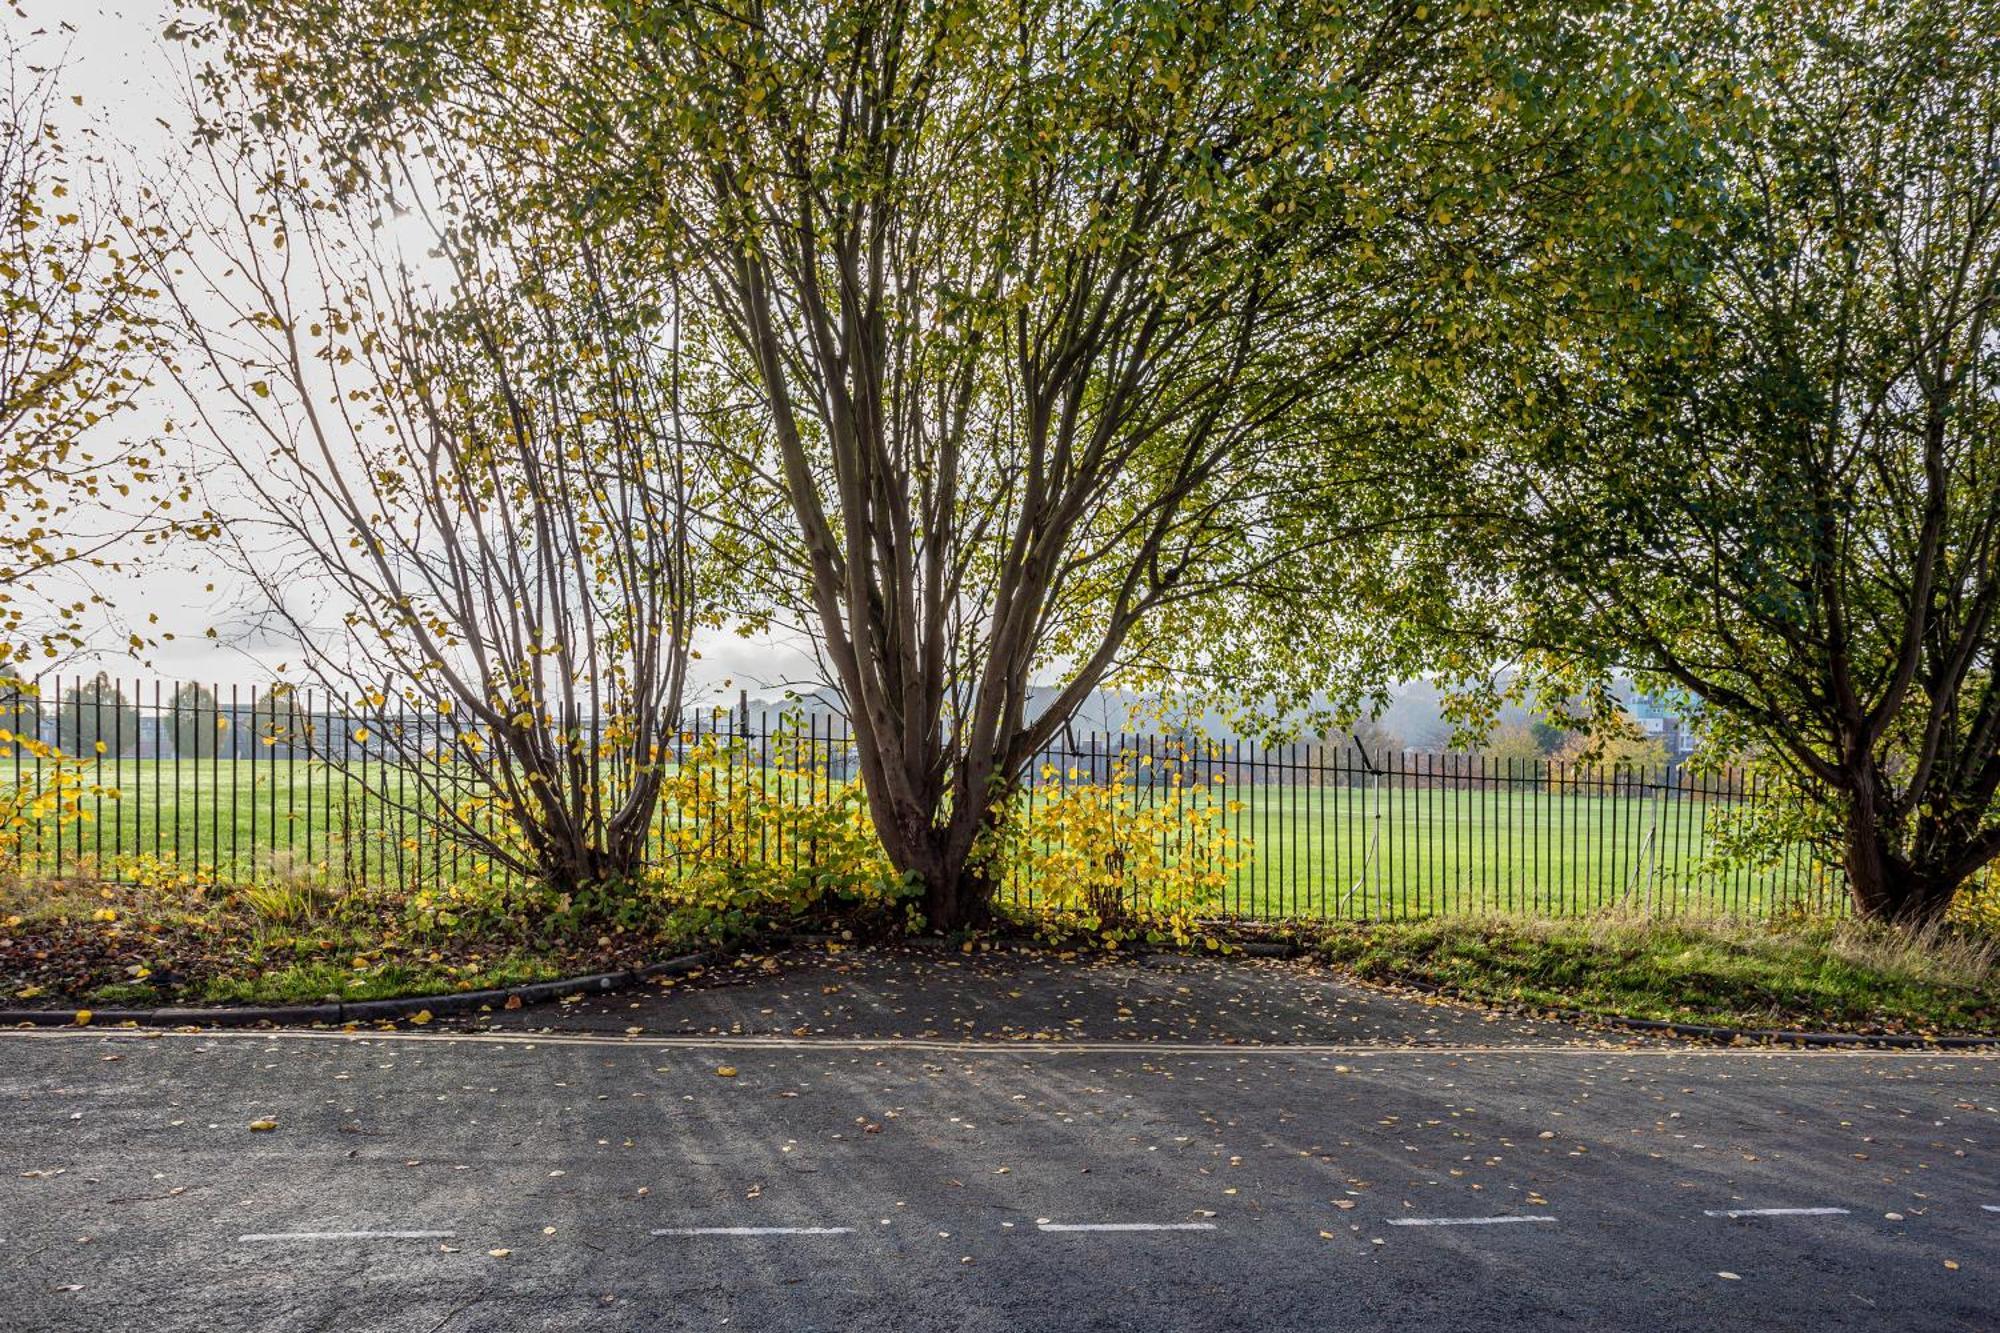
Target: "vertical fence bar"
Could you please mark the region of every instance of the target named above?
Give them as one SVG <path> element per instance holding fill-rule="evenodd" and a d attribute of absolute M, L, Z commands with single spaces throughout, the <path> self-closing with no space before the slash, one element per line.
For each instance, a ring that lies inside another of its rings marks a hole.
<path fill-rule="evenodd" d="M 176 759 L 174 774 L 177 789 L 185 787 L 188 806 L 185 819 L 176 822 L 187 825 L 189 849 L 182 871 L 200 880 L 205 856 L 213 858 L 212 809 L 216 793 L 203 787 L 203 769 L 200 742 L 203 689 L 199 682 L 190 680 L 175 684 L 172 689 Z"/>
<path fill-rule="evenodd" d="M 1487 789 L 1489 757 L 1483 751 L 1472 754 L 1472 771 L 1469 775 L 1465 799 L 1468 853 L 1472 854 L 1479 843 L 1487 842 L 1485 838 L 1474 838 L 1482 817 L 1482 795 Z M 1472 868 L 1471 893 L 1479 911 L 1490 911 L 1492 902 L 1492 868 L 1488 857 L 1479 854 Z"/>
<path fill-rule="evenodd" d="M 1259 817 L 1261 826 L 1260 843 L 1264 854 L 1260 857 L 1261 887 L 1251 914 L 1254 918 L 1267 908 L 1271 900 L 1273 875 L 1276 863 L 1281 855 L 1272 827 L 1275 801 L 1272 794 L 1275 788 L 1272 748 L 1267 738 L 1255 742 L 1252 759 L 1257 797 L 1256 813 Z"/>
<path fill-rule="evenodd" d="M 125 720 L 127 712 L 122 684 L 113 684 L 114 702 L 112 724 L 113 740 L 110 752 L 112 775 L 113 807 L 115 816 L 122 824 L 122 810 L 123 760 L 125 741 Z M 98 789 L 96 806 L 98 827 L 94 832 L 95 870 L 99 877 L 107 877 L 107 866 L 104 857 L 102 803 L 103 784 L 101 780 L 96 785 Z M 113 829 L 113 847 L 115 856 L 118 837 L 118 828 Z"/>
<path fill-rule="evenodd" d="M 1418 915 L 1427 917 L 1437 914 L 1437 891 L 1435 857 L 1432 840 L 1435 817 L 1433 753 L 1413 755 L 1413 856 L 1417 882 Z"/>
<path fill-rule="evenodd" d="M 1313 862 L 1316 873 L 1315 889 L 1318 901 L 1318 917 L 1323 922 L 1328 919 L 1328 899 L 1331 887 L 1328 882 L 1328 874 L 1333 863 L 1327 835 L 1328 798 L 1330 790 L 1327 780 L 1328 747 L 1323 737 L 1309 751 L 1310 757 L 1313 805 L 1312 814 L 1317 842 L 1317 854 Z"/>
<path fill-rule="evenodd" d="M 756 731 L 756 792 L 760 811 L 770 812 L 769 739 L 768 717 L 761 718 Z M 768 863 L 771 859 L 771 840 L 774 830 L 768 815 L 759 819 L 759 863 Z M 744 721 L 746 737 L 746 763 L 748 758 L 751 725 L 746 690 L 743 701 Z M 779 835 L 780 860 L 782 853 L 782 822 L 775 830 Z M 782 821 L 782 805 L 776 806 L 778 819 Z"/>
<path fill-rule="evenodd" d="M 219 764 L 219 748 L 211 742 L 208 748 L 210 776 L 210 835 L 211 855 L 215 863 L 216 878 L 220 881 L 222 854 L 220 815 L 223 805 L 221 797 L 221 772 Z M 213 737 L 219 720 L 220 692 L 219 683 L 210 687 L 208 694 L 211 715 L 208 735 Z M 196 750 L 198 757 L 202 748 L 199 737 L 203 734 L 198 714 L 195 722 Z"/>
<path fill-rule="evenodd" d="M 254 861 L 256 849 L 253 841 L 247 853 L 242 846 L 241 809 L 241 781 L 236 768 L 234 751 L 232 745 L 229 770 L 230 804 L 230 857 L 239 874 L 244 872 L 248 862 Z M 218 694 L 218 714 L 208 742 L 220 761 L 226 735 L 232 739 L 237 720 L 239 701 L 239 687 L 232 682 L 227 727 L 219 710 L 220 699 Z"/>
<path fill-rule="evenodd" d="M 8 710 L 5 724 L 11 736 L 6 748 L 12 772 L 12 788 L 18 794 L 22 789 L 22 762 L 23 738 L 31 730 L 28 720 L 26 694 L 21 681 L 10 678 L 5 682 L 7 687 Z M 23 843 L 29 843 L 30 831 L 38 833 L 39 820 L 23 829 Z M 20 856 L 25 867 L 33 865 L 25 846 Z M 35 741 L 39 741 L 39 709 L 34 727 Z"/>
<path fill-rule="evenodd" d="M 269 784 L 269 765 L 264 765 L 264 776 L 259 778 L 259 754 L 264 748 L 258 733 L 258 720 L 260 701 L 266 693 L 262 685 L 252 685 L 250 692 L 250 711 L 248 719 L 248 735 L 240 738 L 238 744 L 248 752 L 250 795 L 250 834 L 253 847 L 257 845 L 257 833 L 260 783 Z M 267 837 L 275 844 L 275 808 L 267 832 Z"/>
<path fill-rule="evenodd" d="M 1593 906 L 1600 904 L 1604 883 L 1617 876 L 1616 854 L 1617 842 L 1617 808 L 1611 804 L 1617 788 L 1618 768 L 1615 762 L 1609 765 L 1600 762 L 1598 766 L 1598 808 L 1596 821 L 1601 849 L 1594 894 L 1587 889 L 1579 893 L 1571 908 L 1580 907 L 1589 898 Z"/>
<path fill-rule="evenodd" d="M 54 679 L 57 692 L 55 710 L 57 721 L 57 747 L 61 752 L 75 749 L 75 738 L 80 732 L 80 702 L 71 697 L 61 694 L 60 679 L 58 675 Z M 54 831 L 55 857 L 55 877 L 60 880 L 63 876 L 65 834 L 58 809 L 57 823 Z M 70 745 L 64 746 L 61 725 L 61 707 L 66 698 L 72 705 L 72 721 Z M 61 768 L 58 762 L 58 781 L 61 781 Z"/>
<path fill-rule="evenodd" d="M 308 687 L 303 693 L 303 730 L 306 748 L 304 778 L 305 821 L 305 859 L 308 870 L 318 861 L 319 832 L 315 817 L 314 768 L 318 737 L 314 709 L 314 691 Z"/>
<path fill-rule="evenodd" d="M 1526 909 L 1531 913 L 1539 913 L 1542 905 L 1544 878 L 1542 867 L 1541 831 L 1546 795 L 1544 788 L 1556 762 L 1553 758 L 1537 758 L 1527 760 L 1533 784 L 1523 814 L 1523 831 L 1529 863 L 1523 896 Z"/>

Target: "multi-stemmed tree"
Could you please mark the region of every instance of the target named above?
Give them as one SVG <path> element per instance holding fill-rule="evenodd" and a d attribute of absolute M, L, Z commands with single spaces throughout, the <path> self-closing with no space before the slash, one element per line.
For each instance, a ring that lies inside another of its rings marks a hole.
<path fill-rule="evenodd" d="M 1388 0 L 1332 8 L 842 0 L 787 6 L 452 0 L 360 7 L 262 1 L 219 6 L 230 67 L 254 72 L 263 123 L 313 131 L 355 184 L 395 170 L 413 138 L 472 147 L 503 167 L 475 214 L 633 234 L 700 299 L 685 339 L 707 380 L 705 424 L 754 492 L 782 496 L 790 522 L 761 532 L 775 601 L 814 633 L 852 720 L 873 819 L 894 865 L 922 886 L 930 921 L 947 927 L 982 915 L 992 888 L 978 852 L 1023 766 L 1115 668 L 1171 662 L 1231 675 L 1271 658 L 1312 669 L 1408 643 L 1399 627 L 1353 635 L 1357 587 L 1416 582 L 1442 481 L 1470 455 L 1438 453 L 1419 386 L 1480 340 L 1535 335 L 1524 295 L 1556 279 L 1549 238 L 1575 226 L 1615 227 L 1640 140 L 1621 137 L 1615 118 L 1644 108 L 1656 16 L 1559 7 L 1510 14 Z M 1275 644 L 1246 613 L 1258 601 L 1290 614 Z M 1030 684 L 1050 681 L 1054 702 L 1031 710 Z M 1335 610 L 1307 616 L 1305 590 Z"/>
<path fill-rule="evenodd" d="M 1764 4 L 1684 36 L 1694 77 L 1720 93 L 1716 118 L 1692 121 L 1707 166 L 1662 203 L 1659 233 L 1675 239 L 1568 324 L 1532 370 L 1486 376 L 1464 431 L 1516 443 L 1492 471 L 1502 490 L 1459 549 L 1482 571 L 1507 570 L 1506 633 L 1561 660 L 1615 661 L 1698 696 L 1727 735 L 1783 765 L 1822 815 L 1860 915 L 1902 922 L 1936 921 L 1961 885 L 2000 851 L 2000 175 L 2000 57 L 1989 5 L 1931 0 L 1903 6 Z"/>
<path fill-rule="evenodd" d="M 252 503 L 224 543 L 296 640 L 322 697 L 309 709 L 293 694 L 259 722 L 260 741 L 336 761 L 387 755 L 396 765 L 351 770 L 389 800 L 414 802 L 496 863 L 562 891 L 611 887 L 641 869 L 678 729 L 693 635 L 727 590 L 698 518 L 710 486 L 681 408 L 674 312 L 626 285 L 616 238 L 464 228 L 448 215 L 480 164 L 466 161 L 379 193 L 336 201 L 304 180 L 304 158 L 240 125 L 209 135 L 215 181 L 238 207 L 199 239 L 187 269 L 162 275 L 196 355 L 178 372 L 204 434 Z M 396 235 L 422 241 L 415 256 L 397 255 L 378 228 L 404 204 L 418 210 Z M 218 301 L 236 315 L 225 325 L 205 315 Z"/>

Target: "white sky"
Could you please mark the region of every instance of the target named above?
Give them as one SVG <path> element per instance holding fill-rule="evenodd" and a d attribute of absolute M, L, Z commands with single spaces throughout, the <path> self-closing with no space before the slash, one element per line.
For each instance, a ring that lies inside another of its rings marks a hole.
<path fill-rule="evenodd" d="M 22 51 L 23 63 L 64 66 L 60 95 L 82 94 L 84 107 L 62 106 L 64 127 L 74 149 L 84 149 L 84 126 L 94 127 L 96 144 L 122 181 L 155 180 L 182 154 L 188 125 L 186 48 L 161 36 L 176 10 L 174 0 L 23 0 L 27 18 L 0 9 L 0 20 Z M 93 640 L 111 648 L 62 665 L 62 671 L 106 669 L 120 675 L 252 684 L 268 679 L 282 664 L 299 662 L 295 647 L 248 630 L 246 613 L 256 610 L 254 593 L 212 553 L 191 542 L 164 550 L 134 553 L 124 574 L 93 576 L 90 584 L 112 602 L 112 611 L 94 626 Z M 768 692 L 812 679 L 813 662 L 788 639 L 766 637 L 748 641 L 728 633 L 703 641 L 694 681 L 704 689 Z M 176 636 L 139 660 L 122 652 L 127 626 L 140 627 L 149 614 L 160 618 L 153 630 Z M 122 431 L 151 430 L 177 409 L 170 390 L 162 390 L 157 401 L 140 409 L 153 420 L 115 422 Z M 210 487 L 225 488 L 227 479 L 209 468 Z"/>

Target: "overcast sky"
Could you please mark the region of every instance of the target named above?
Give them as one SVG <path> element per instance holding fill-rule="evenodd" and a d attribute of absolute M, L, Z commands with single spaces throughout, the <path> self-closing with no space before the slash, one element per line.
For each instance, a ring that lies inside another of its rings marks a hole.
<path fill-rule="evenodd" d="M 116 175 L 124 181 L 157 180 L 185 152 L 189 51 L 161 35 L 177 9 L 174 0 L 25 0 L 26 19 L 0 11 L 27 64 L 63 64 L 62 96 L 82 95 L 84 107 L 62 106 L 65 131 L 79 149 L 87 125 Z M 95 627 L 94 640 L 113 648 L 64 665 L 63 671 L 106 669 L 121 675 L 207 680 L 248 685 L 266 680 L 282 665 L 300 661 L 295 645 L 251 628 L 257 608 L 253 592 L 208 550 L 186 543 L 163 552 L 128 553 L 130 568 L 122 575 L 92 576 L 91 585 L 111 600 L 113 610 Z M 702 643 L 696 682 L 706 689 L 742 686 L 767 693 L 813 676 L 812 660 L 786 639 L 717 635 Z M 160 617 L 155 629 L 176 636 L 140 661 L 117 650 L 129 627 L 141 627 L 149 614 Z M 171 393 L 163 390 L 146 409 L 151 429 L 176 410 Z M 224 489 L 228 479 L 208 467 L 208 484 Z M 132 432 L 139 424 L 127 419 L 120 428 Z"/>

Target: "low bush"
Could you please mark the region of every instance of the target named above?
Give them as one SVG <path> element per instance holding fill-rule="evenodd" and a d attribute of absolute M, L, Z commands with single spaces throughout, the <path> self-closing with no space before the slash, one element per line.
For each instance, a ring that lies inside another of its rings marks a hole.
<path fill-rule="evenodd" d="M 1223 794 L 1220 781 L 1201 783 L 1186 762 L 1140 755 L 1117 757 L 1101 780 L 1090 780 L 1076 769 L 1043 768 L 1037 798 L 1016 803 L 1008 820 L 982 850 L 989 874 L 1004 887 L 1004 903 L 1018 921 L 1050 940 L 1088 939 L 1113 949 L 1132 940 L 1186 944 L 1207 934 L 1200 923 L 1218 914 L 1224 888 L 1248 855 L 1247 843 L 1228 827 L 1223 817 L 1242 808 Z"/>

